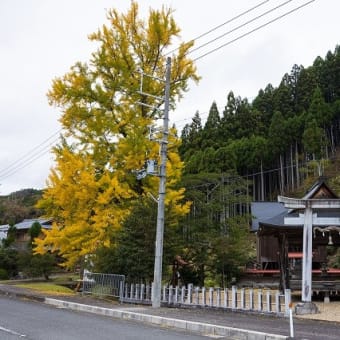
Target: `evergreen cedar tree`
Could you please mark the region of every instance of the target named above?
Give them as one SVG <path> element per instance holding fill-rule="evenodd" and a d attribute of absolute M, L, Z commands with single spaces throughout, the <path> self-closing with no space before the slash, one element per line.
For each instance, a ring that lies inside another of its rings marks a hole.
<path fill-rule="evenodd" d="M 241 98 L 230 91 L 226 99 L 226 104 L 222 112 L 218 111 L 215 101 L 211 106 L 206 122 L 203 127 L 197 111 L 191 123 L 187 124 L 182 131 L 182 144 L 180 148 L 180 155 L 185 164 L 185 173 L 189 175 L 205 172 L 222 173 L 226 171 L 234 171 L 243 176 L 253 177 L 256 182 L 254 187 L 260 187 L 260 176 L 256 175 L 262 172 L 264 180 L 267 184 L 265 190 L 265 196 L 272 198 L 272 193 L 279 191 L 278 184 L 280 181 L 286 186 L 291 183 L 286 189 L 294 190 L 299 181 L 296 175 L 314 171 L 312 163 L 306 164 L 306 160 L 314 160 L 319 163 L 335 155 L 335 149 L 339 145 L 340 91 L 340 46 L 336 46 L 334 52 L 328 52 L 325 58 L 317 57 L 312 66 L 305 68 L 301 65 L 294 65 L 290 73 L 286 73 L 277 88 L 270 84 L 260 90 L 255 98 L 250 104 L 246 98 Z M 228 158 L 229 162 L 224 161 Z"/>

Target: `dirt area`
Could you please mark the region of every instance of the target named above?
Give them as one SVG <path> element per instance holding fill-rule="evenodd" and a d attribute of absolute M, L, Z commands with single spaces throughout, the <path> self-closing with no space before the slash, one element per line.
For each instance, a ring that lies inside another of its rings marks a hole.
<path fill-rule="evenodd" d="M 294 316 L 298 318 L 311 319 L 327 321 L 340 322 L 340 302 L 339 300 L 337 301 L 331 301 L 330 303 L 326 303 L 318 301 L 314 301 L 314 302 L 317 306 L 319 310 L 319 313 L 315 314 L 304 315 Z"/>
<path fill-rule="evenodd" d="M 303 315 L 297 315 L 294 317 L 299 318 L 310 319 L 327 321 L 336 322 L 340 322 L 340 296 L 339 295 L 335 296 L 330 296 L 330 302 L 328 303 L 324 302 L 323 296 L 313 296 L 312 301 L 318 306 L 319 313 L 315 314 Z M 296 293 L 292 293 L 292 297 L 293 307 L 301 301 L 301 295 Z"/>

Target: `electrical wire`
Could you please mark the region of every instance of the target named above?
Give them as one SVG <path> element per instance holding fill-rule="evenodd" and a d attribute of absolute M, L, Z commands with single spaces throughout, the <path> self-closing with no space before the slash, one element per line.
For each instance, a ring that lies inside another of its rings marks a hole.
<path fill-rule="evenodd" d="M 24 159 L 28 158 L 33 152 L 45 144 L 53 138 L 61 133 L 62 129 L 59 129 L 59 130 L 46 139 L 36 146 L 29 151 L 18 159 L 6 167 L 0 170 L 0 179 L 2 175 L 7 172 L 11 170 L 10 169 L 16 166 L 18 164 L 16 163 L 21 163 Z"/>
<path fill-rule="evenodd" d="M 258 172 L 245 175 L 235 175 L 227 177 L 226 178 L 226 179 L 231 180 L 236 180 L 241 178 L 244 180 L 249 180 L 249 178 L 263 174 L 275 173 L 276 172 L 281 171 L 281 166 L 280 168 L 274 168 L 265 170 L 261 172 Z M 186 189 L 194 189 L 207 186 L 216 184 L 216 182 L 206 182 L 204 183 L 195 185 L 187 186 Z M 282 167 L 282 169 L 289 170 L 289 169 L 296 168 L 296 164 L 295 163 Z M 298 164 L 300 165 L 298 166 L 305 167 L 309 164 L 306 162 L 302 162 Z"/>
<path fill-rule="evenodd" d="M 274 22 L 279 20 L 296 11 L 310 4 L 316 0 L 311 0 L 271 20 L 249 31 L 206 53 L 193 59 L 193 61 L 199 60 L 212 53 L 245 37 L 265 27 Z M 188 53 L 188 55 L 214 42 L 223 37 L 244 27 L 250 23 L 255 21 L 272 12 L 284 6 L 293 1 L 294 0 L 288 0 L 265 12 L 253 18 L 231 30 L 191 50 Z M 191 40 L 192 41 L 196 40 L 206 35 L 228 23 L 259 7 L 268 1 L 265 1 L 246 11 L 221 24 Z M 181 121 L 191 120 L 194 116 L 193 117 L 181 120 Z M 180 121 L 174 121 L 173 123 L 175 124 Z M 177 129 L 182 125 L 180 124 Z"/>
<path fill-rule="evenodd" d="M 314 2 L 316 0 L 311 0 L 307 2 L 271 20 L 247 32 L 211 50 L 193 59 L 193 61 L 196 61 L 201 59 L 225 47 L 243 38 L 261 29 L 279 20 L 306 6 Z"/>
<path fill-rule="evenodd" d="M 221 24 L 220 24 L 205 32 L 190 40 L 190 42 L 196 41 L 209 34 L 226 25 L 238 19 L 247 14 L 260 7 L 266 3 L 270 1 L 271 0 L 265 0 L 251 8 L 229 19 Z M 180 48 L 178 47 L 166 53 L 165 56 L 167 56 L 175 52 Z"/>
<path fill-rule="evenodd" d="M 18 164 L 17 166 L 6 173 L 0 176 L 1 181 L 2 180 L 7 178 L 13 175 L 21 170 L 25 168 L 29 165 L 42 157 L 50 152 L 53 145 L 54 144 L 51 144 L 45 147 L 46 150 L 41 150 L 39 153 L 35 154 L 35 157 L 32 156 L 31 158 L 27 160 L 23 163 L 22 164 Z"/>
<path fill-rule="evenodd" d="M 54 137 L 60 134 L 61 129 L 46 139 L 41 143 L 26 153 L 26 154 L 19 158 L 8 166 L 0 170 L 0 181 L 11 176 L 32 163 L 43 156 L 50 152 L 52 146 L 56 144 L 59 139 Z M 45 145 L 48 141 L 49 143 Z"/>
<path fill-rule="evenodd" d="M 288 0 L 283 3 L 282 3 L 275 7 L 270 9 L 255 17 L 238 26 L 207 42 L 195 48 L 191 49 L 188 53 L 188 55 L 198 50 L 203 48 L 216 41 L 240 29 L 257 20 L 282 7 L 295 0 Z"/>

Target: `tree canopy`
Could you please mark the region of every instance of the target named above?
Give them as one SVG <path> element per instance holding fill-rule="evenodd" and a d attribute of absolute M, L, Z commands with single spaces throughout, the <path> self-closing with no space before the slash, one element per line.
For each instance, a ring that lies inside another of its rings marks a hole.
<path fill-rule="evenodd" d="M 76 62 L 64 76 L 54 79 L 51 89 L 48 93 L 50 104 L 59 107 L 62 113 L 60 120 L 64 131 L 62 140 L 54 150 L 56 164 L 49 177 L 48 186 L 39 205 L 47 215 L 55 219 L 55 223 L 51 231 L 44 231 L 46 238 L 36 241 L 35 252 L 44 253 L 51 250 L 56 252 L 64 258 L 66 267 L 71 267 L 78 263 L 84 256 L 95 252 L 98 247 L 109 246 L 115 241 L 113 235 L 120 227 L 129 214 L 136 200 L 150 193 L 157 196 L 158 180 L 157 176 L 148 176 L 142 179 L 136 179 L 136 172 L 144 167 L 148 159 L 159 160 L 159 147 L 157 142 L 148 138 L 149 127 L 155 125 L 157 119 L 161 117 L 161 109 L 163 102 L 164 83 L 158 80 L 164 78 L 166 62 L 166 52 L 181 32 L 173 17 L 173 10 L 164 7 L 160 10 L 150 9 L 148 20 L 142 20 L 139 16 L 137 2 L 133 1 L 129 10 L 125 14 L 113 9 L 107 11 L 108 24 L 89 36 L 90 40 L 96 43 L 97 48 L 88 63 Z M 185 190 L 177 185 L 180 178 L 183 165 L 178 155 L 179 142 L 172 132 L 169 137 L 169 146 L 167 169 L 168 182 L 166 203 L 172 208 L 174 221 L 189 210 L 189 203 L 181 204 Z M 170 100 L 172 107 L 188 88 L 188 80 L 199 81 L 194 64 L 186 55 L 193 42 L 181 44 L 172 54 Z M 142 92 L 139 87 L 143 76 Z"/>

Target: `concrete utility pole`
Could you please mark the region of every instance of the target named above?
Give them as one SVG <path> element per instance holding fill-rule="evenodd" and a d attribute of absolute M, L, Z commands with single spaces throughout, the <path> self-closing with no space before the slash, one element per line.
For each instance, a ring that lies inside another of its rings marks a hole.
<path fill-rule="evenodd" d="M 166 68 L 165 90 L 164 105 L 164 110 L 163 125 L 162 138 L 160 142 L 160 156 L 161 160 L 159 172 L 160 181 L 159 186 L 158 208 L 157 219 L 157 225 L 155 249 L 154 278 L 152 296 L 152 308 L 159 308 L 161 300 L 162 263 L 163 251 L 164 220 L 164 213 L 166 181 L 166 171 L 167 153 L 168 135 L 169 113 L 170 84 L 171 72 L 171 58 L 167 57 Z"/>

